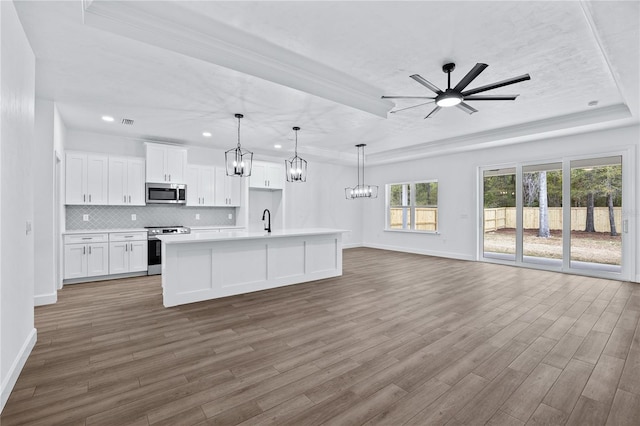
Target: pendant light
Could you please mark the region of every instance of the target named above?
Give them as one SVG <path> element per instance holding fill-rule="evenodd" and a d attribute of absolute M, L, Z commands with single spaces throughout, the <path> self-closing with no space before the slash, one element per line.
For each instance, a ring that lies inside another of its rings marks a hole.
<path fill-rule="evenodd" d="M 297 138 L 298 132 L 301 128 L 296 126 L 292 128 L 295 132 L 295 146 L 294 157 L 291 158 L 285 161 L 286 178 L 288 182 L 306 182 L 307 170 L 307 161 L 299 157 L 297 153 Z"/>
<path fill-rule="evenodd" d="M 377 198 L 378 194 L 378 186 L 374 185 L 366 185 L 364 178 L 364 148 L 367 144 L 360 144 L 356 145 L 358 156 L 358 165 L 357 169 L 358 179 L 357 184 L 354 188 L 349 187 L 345 188 L 345 196 L 347 199 L 370 198 Z M 362 161 L 359 160 L 362 156 Z"/>
<path fill-rule="evenodd" d="M 238 120 L 238 136 L 237 147 L 229 150 L 225 152 L 226 176 L 245 177 L 251 176 L 252 162 L 253 153 L 245 149 L 241 148 L 240 139 L 240 121 L 243 117 L 243 114 L 235 114 L 235 116 Z"/>

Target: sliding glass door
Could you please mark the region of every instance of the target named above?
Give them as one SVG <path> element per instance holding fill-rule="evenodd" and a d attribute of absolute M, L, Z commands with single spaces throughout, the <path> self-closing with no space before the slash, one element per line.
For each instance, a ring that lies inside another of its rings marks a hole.
<path fill-rule="evenodd" d="M 622 182 L 622 156 L 577 160 L 571 161 L 570 167 L 571 183 L 570 187 L 571 207 L 571 214 L 570 267 L 576 269 L 605 271 L 618 273 L 622 272 Z"/>
<path fill-rule="evenodd" d="M 627 273 L 624 262 L 628 235 L 622 207 L 624 199 L 622 155 L 595 157 L 532 164 L 517 164 L 512 167 L 488 168 L 481 170 L 482 226 L 480 245 L 481 258 L 489 261 L 597 276 L 627 279 Z"/>

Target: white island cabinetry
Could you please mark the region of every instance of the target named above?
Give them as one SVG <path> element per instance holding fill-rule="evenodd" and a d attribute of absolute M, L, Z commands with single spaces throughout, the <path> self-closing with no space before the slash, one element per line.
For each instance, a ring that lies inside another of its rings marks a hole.
<path fill-rule="evenodd" d="M 162 241 L 162 270 L 163 302 L 166 307 L 229 296 L 342 275 L 342 234 L 347 231 L 336 229 L 312 228 L 276 231 L 272 233 L 239 231 L 198 233 L 193 234 L 158 236 Z"/>

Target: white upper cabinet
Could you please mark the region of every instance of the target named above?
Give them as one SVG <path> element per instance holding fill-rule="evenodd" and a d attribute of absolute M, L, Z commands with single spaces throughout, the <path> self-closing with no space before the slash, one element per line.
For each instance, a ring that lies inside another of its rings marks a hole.
<path fill-rule="evenodd" d="M 109 180 L 108 205 L 145 205 L 145 199 L 144 195 L 145 187 L 145 164 L 143 159 L 132 157 L 109 157 Z"/>
<path fill-rule="evenodd" d="M 215 206 L 237 207 L 241 205 L 241 198 L 242 178 L 237 177 L 227 176 L 225 168 L 215 168 L 215 189 L 214 193 L 215 197 Z"/>
<path fill-rule="evenodd" d="M 215 168 L 210 166 L 189 165 L 187 169 L 187 206 L 215 206 L 214 191 Z"/>
<path fill-rule="evenodd" d="M 75 152 L 69 152 L 66 154 L 65 175 L 65 204 L 92 205 L 106 205 L 108 201 L 108 156 L 104 155 Z"/>
<path fill-rule="evenodd" d="M 185 183 L 186 179 L 186 170 L 187 150 L 183 148 L 168 145 L 148 143 L 146 145 L 146 181 L 157 183 Z"/>
<path fill-rule="evenodd" d="M 252 165 L 252 170 L 251 175 L 249 178 L 249 182 L 250 188 L 264 189 L 279 190 L 284 188 L 285 173 L 283 164 L 266 162 L 254 161 Z"/>

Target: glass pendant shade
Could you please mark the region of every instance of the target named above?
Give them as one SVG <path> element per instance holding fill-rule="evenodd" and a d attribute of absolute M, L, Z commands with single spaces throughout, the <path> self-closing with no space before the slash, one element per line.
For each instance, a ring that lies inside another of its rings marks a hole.
<path fill-rule="evenodd" d="M 365 184 L 364 175 L 364 148 L 367 144 L 356 144 L 358 155 L 358 164 L 357 169 L 358 181 L 356 186 L 345 188 L 345 195 L 346 199 L 374 198 L 378 198 L 378 186 Z"/>
<path fill-rule="evenodd" d="M 235 114 L 235 116 L 238 120 L 238 138 L 237 147 L 229 150 L 225 152 L 225 156 L 226 172 L 227 176 L 244 177 L 251 176 L 253 154 L 252 152 L 242 148 L 240 142 L 240 120 L 244 116 L 241 114 Z"/>
<path fill-rule="evenodd" d="M 286 178 L 288 182 L 306 182 L 307 174 L 307 161 L 298 156 L 297 151 L 297 132 L 301 129 L 298 127 L 292 127 L 296 134 L 295 145 L 295 152 L 294 156 L 286 160 L 285 161 Z"/>

